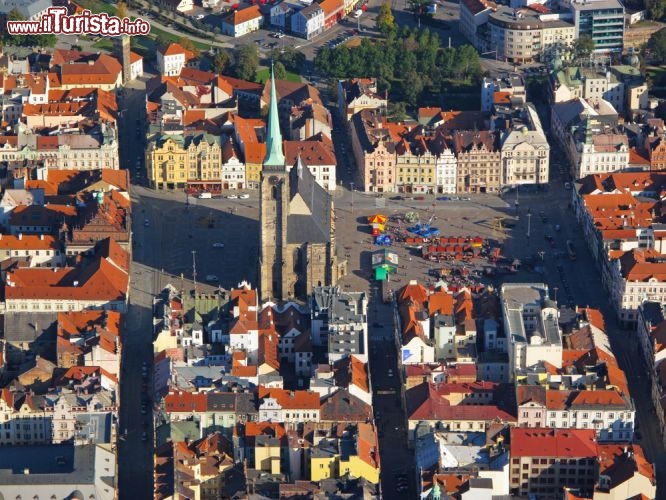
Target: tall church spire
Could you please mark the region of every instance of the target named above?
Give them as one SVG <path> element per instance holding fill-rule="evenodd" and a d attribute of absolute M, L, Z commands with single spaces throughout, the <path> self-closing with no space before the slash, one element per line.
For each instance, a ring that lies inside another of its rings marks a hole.
<path fill-rule="evenodd" d="M 282 148 L 282 138 L 280 130 L 277 101 L 275 86 L 275 81 L 273 67 L 271 64 L 271 79 L 270 98 L 268 118 L 267 128 L 266 149 L 266 154 L 263 165 L 276 167 L 285 165 L 285 159 Z"/>

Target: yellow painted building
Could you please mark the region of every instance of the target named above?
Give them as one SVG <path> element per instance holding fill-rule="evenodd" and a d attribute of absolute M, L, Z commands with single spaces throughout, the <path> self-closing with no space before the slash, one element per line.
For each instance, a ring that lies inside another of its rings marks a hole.
<path fill-rule="evenodd" d="M 320 443 L 311 449 L 310 460 L 310 475 L 311 481 L 318 481 L 331 478 L 340 478 L 348 475 L 355 478 L 363 478 L 376 485 L 379 481 L 380 469 L 376 430 L 372 424 L 360 423 L 356 425 L 356 435 L 351 437 L 321 439 Z M 348 427 L 347 431 L 354 430 Z"/>
<path fill-rule="evenodd" d="M 159 333 L 153 344 L 154 352 L 156 354 L 166 350 L 176 349 L 178 346 L 178 338 L 176 335 L 172 335 L 169 330 L 164 330 Z"/>
<path fill-rule="evenodd" d="M 369 482 L 375 484 L 379 483 L 379 468 L 375 467 L 364 461 L 357 455 L 349 456 L 349 461 L 340 461 L 339 465 L 340 475 L 341 476 L 348 474 L 352 477 L 357 478 L 364 478 Z"/>
<path fill-rule="evenodd" d="M 214 185 L 219 191 L 222 174 L 222 160 L 220 138 L 209 134 L 197 134 L 189 136 L 173 135 L 157 136 L 149 142 L 146 152 L 146 162 L 148 177 L 151 187 L 159 189 L 182 189 L 188 186 L 196 186 L 204 189 Z"/>
<path fill-rule="evenodd" d="M 396 189 L 398 192 L 413 193 L 432 193 L 436 192 L 436 162 L 437 158 L 427 150 L 423 154 L 419 155 L 414 154 L 408 150 L 398 152 L 399 147 L 396 147 Z"/>
<path fill-rule="evenodd" d="M 272 474 L 280 474 L 281 470 L 281 448 L 279 439 L 266 435 L 260 435 L 255 438 L 254 459 L 254 469 L 263 471 Z"/>
<path fill-rule="evenodd" d="M 312 449 L 310 469 L 311 473 L 311 481 L 320 481 L 324 479 L 337 478 L 339 469 L 338 467 L 339 455 L 337 451 L 337 443 L 326 443 L 323 447 L 320 442 L 320 445 Z"/>

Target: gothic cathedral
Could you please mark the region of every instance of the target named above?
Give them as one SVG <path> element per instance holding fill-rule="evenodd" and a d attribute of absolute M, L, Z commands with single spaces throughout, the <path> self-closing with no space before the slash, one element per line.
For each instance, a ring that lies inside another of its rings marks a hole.
<path fill-rule="evenodd" d="M 307 167 L 303 165 L 299 156 L 295 165 L 287 165 L 283 151 L 274 78 L 271 72 L 270 100 L 266 138 L 266 154 L 263 164 L 260 182 L 260 233 L 259 288 L 261 301 L 271 300 L 306 299 L 313 287 L 336 284 L 342 268 L 338 266 L 336 249 L 333 200 L 329 192 L 319 185 Z"/>

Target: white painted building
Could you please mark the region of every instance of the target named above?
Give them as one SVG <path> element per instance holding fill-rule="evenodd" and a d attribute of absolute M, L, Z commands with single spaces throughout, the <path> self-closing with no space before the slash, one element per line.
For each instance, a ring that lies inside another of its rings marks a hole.
<path fill-rule="evenodd" d="M 510 381 L 527 369 L 545 361 L 556 367 L 562 367 L 562 336 L 558 323 L 558 312 L 555 303 L 549 299 L 548 285 L 535 283 L 504 284 L 501 289 L 501 303 L 503 315 L 504 329 L 508 344 Z"/>
<path fill-rule="evenodd" d="M 221 176 L 223 189 L 246 189 L 245 166 L 235 145 L 232 137 L 229 137 L 222 148 Z"/>
<path fill-rule="evenodd" d="M 222 34 L 236 38 L 240 37 L 260 29 L 263 23 L 263 18 L 258 5 L 252 5 L 248 7 L 236 10 L 232 12 L 222 20 Z"/>
<path fill-rule="evenodd" d="M 164 76 L 179 76 L 182 70 L 193 56 L 191 52 L 176 43 L 171 43 L 167 48 L 158 50 L 156 55 L 157 59 L 157 64 L 159 72 Z"/>
<path fill-rule="evenodd" d="M 443 194 L 456 194 L 457 164 L 457 160 L 455 155 L 449 147 L 440 152 L 436 158 L 435 171 L 436 169 L 436 176 L 437 192 Z"/>
<path fill-rule="evenodd" d="M 298 36 L 307 39 L 311 39 L 324 31 L 325 27 L 325 16 L 324 12 L 318 3 L 312 3 L 312 4 L 294 13 L 291 18 L 291 31 Z"/>

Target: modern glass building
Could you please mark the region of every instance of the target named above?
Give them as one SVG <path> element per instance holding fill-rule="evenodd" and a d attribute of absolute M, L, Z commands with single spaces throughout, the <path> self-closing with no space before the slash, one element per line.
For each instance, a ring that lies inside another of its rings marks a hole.
<path fill-rule="evenodd" d="M 622 51 L 624 30 L 624 6 L 617 0 L 595 0 L 591 1 L 571 1 L 571 10 L 574 18 L 575 36 L 577 38 L 583 35 L 591 35 L 595 45 L 595 51 L 606 52 Z"/>

